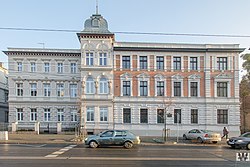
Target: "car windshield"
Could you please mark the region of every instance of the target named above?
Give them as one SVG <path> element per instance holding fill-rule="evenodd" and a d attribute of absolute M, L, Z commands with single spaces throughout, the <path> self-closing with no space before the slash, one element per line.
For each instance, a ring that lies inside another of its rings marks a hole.
<path fill-rule="evenodd" d="M 241 137 L 246 137 L 250 138 L 250 133 L 245 133 L 241 135 L 239 136 Z"/>
<path fill-rule="evenodd" d="M 207 130 L 200 130 L 204 133 L 209 133 L 213 131 Z"/>

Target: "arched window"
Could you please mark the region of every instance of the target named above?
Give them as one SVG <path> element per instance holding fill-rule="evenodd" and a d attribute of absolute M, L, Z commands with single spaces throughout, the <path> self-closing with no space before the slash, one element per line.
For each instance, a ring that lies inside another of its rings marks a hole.
<path fill-rule="evenodd" d="M 101 78 L 99 83 L 100 83 L 99 89 L 99 93 L 102 94 L 107 94 L 108 92 L 108 82 L 106 78 Z"/>
<path fill-rule="evenodd" d="M 95 92 L 95 90 L 94 81 L 92 77 L 88 77 L 86 83 L 86 94 L 94 94 Z"/>

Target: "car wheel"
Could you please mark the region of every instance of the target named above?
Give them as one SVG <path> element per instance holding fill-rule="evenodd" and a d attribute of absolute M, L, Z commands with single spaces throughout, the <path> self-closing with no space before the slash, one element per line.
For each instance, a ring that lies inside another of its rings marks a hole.
<path fill-rule="evenodd" d="M 203 143 L 203 141 L 199 136 L 197 139 L 198 143 Z"/>
<path fill-rule="evenodd" d="M 132 143 L 128 141 L 127 141 L 124 143 L 124 147 L 128 149 L 132 148 L 133 147 L 133 143 Z"/>
<path fill-rule="evenodd" d="M 216 144 L 218 142 L 216 141 L 212 141 L 212 143 Z"/>
<path fill-rule="evenodd" d="M 90 141 L 89 145 L 91 148 L 95 148 L 99 146 L 98 145 L 95 141 Z"/>
<path fill-rule="evenodd" d="M 184 141 L 185 140 L 187 140 L 187 138 L 185 134 L 183 136 Z"/>
<path fill-rule="evenodd" d="M 246 149 L 249 150 L 250 150 L 250 144 L 249 142 L 246 146 Z"/>
<path fill-rule="evenodd" d="M 231 148 L 234 149 L 235 149 L 235 145 L 231 145 Z"/>

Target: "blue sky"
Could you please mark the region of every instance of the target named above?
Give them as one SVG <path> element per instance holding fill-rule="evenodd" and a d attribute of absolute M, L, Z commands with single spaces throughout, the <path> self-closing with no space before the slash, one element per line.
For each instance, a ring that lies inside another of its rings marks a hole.
<path fill-rule="evenodd" d="M 223 34 L 246 35 L 250 35 L 250 19 L 249 15 L 250 5 L 250 0 L 99 0 L 99 12 L 108 22 L 110 31 L 115 33 L 119 31 L 177 33 Z M 96 0 L 73 0 L 69 1 L 65 0 L 6 0 L 0 2 L 0 28 L 6 27 L 21 28 L 34 28 L 57 29 L 82 30 L 85 20 L 95 13 Z M 68 49 L 75 48 L 79 48 L 79 42 L 75 33 L 49 32 L 19 31 L 0 30 L 0 51 L 7 50 L 8 47 L 43 48 L 39 43 L 45 43 L 45 48 L 64 48 Z M 239 44 L 243 48 L 250 47 L 250 38 L 226 38 L 204 37 L 170 36 L 131 35 L 130 35 L 116 34 L 116 41 L 152 42 L 171 43 L 234 43 Z M 7 67 L 7 56 L 1 52 L 0 59 Z"/>

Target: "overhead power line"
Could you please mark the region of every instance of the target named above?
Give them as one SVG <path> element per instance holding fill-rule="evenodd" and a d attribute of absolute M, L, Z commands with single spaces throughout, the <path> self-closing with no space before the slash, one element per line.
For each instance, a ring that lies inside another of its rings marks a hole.
<path fill-rule="evenodd" d="M 154 32 L 129 32 L 121 31 L 117 31 L 112 33 L 120 34 L 137 35 L 149 35 L 166 36 L 184 36 L 201 37 L 216 37 L 233 38 L 250 38 L 250 35 L 245 35 L 227 34 L 212 34 L 194 33 L 172 33 Z M 4 27 L 0 27 L 0 30 L 18 31 L 32 31 L 49 32 L 59 32 L 70 33 L 74 33 L 81 32 L 81 30 L 75 30 L 59 29 L 55 29 L 37 28 L 26 28 Z"/>

